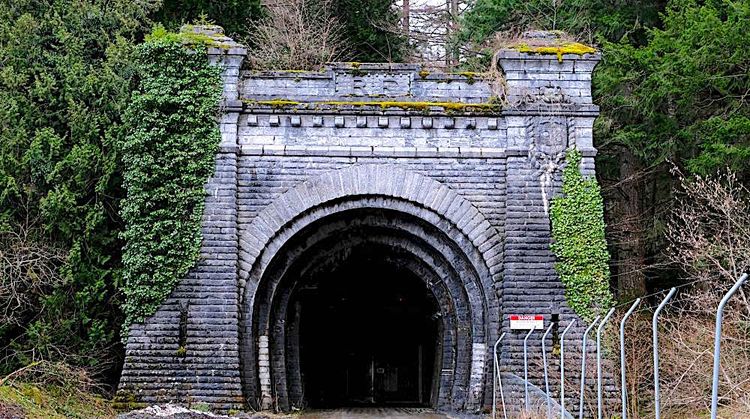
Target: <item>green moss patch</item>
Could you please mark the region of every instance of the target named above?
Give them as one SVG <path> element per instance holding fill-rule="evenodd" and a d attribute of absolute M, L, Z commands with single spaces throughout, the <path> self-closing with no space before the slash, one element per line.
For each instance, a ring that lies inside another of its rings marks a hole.
<path fill-rule="evenodd" d="M 395 109 L 418 111 L 427 111 L 438 108 L 448 112 L 463 112 L 492 113 L 502 111 L 502 105 L 493 102 L 481 103 L 439 102 L 407 101 L 332 101 L 310 102 L 300 102 L 282 99 L 276 99 L 274 100 L 245 100 L 244 103 L 248 105 L 267 106 L 275 108 L 301 108 L 314 110 L 329 107 L 365 107 L 378 108 L 382 110 Z"/>
<path fill-rule="evenodd" d="M 595 48 L 576 42 L 564 42 L 556 45 L 547 45 L 533 46 L 523 43 L 519 44 L 515 47 L 519 52 L 541 54 L 552 54 L 556 55 L 559 62 L 562 62 L 564 54 L 573 54 L 577 55 L 592 54 L 596 52 Z"/>

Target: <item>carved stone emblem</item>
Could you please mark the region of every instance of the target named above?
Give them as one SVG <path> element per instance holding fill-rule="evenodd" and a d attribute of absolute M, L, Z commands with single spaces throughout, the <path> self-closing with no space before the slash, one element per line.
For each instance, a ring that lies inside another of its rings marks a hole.
<path fill-rule="evenodd" d="M 563 92 L 560 86 L 549 85 L 536 88 L 534 91 L 528 93 L 523 97 L 522 102 L 528 104 L 532 104 L 536 103 L 553 105 L 554 104 L 571 104 L 570 100 Z"/>
<path fill-rule="evenodd" d="M 536 170 L 534 175 L 539 178 L 540 186 L 545 213 L 549 212 L 549 196 L 555 171 L 559 168 L 564 157 L 568 142 L 567 124 L 565 118 L 556 117 L 542 119 L 534 118 L 529 126 L 528 131 L 530 135 L 529 158 L 531 164 Z"/>
<path fill-rule="evenodd" d="M 386 75 L 378 73 L 358 75 L 347 73 L 342 73 L 337 75 L 335 89 L 337 94 L 357 96 L 379 95 L 390 96 L 402 96 L 408 94 L 410 89 L 410 82 L 407 75 L 399 74 L 395 74 Z"/>

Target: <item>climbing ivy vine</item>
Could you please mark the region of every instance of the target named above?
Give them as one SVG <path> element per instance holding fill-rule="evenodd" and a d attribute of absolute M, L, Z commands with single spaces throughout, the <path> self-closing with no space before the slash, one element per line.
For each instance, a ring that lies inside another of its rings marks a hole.
<path fill-rule="evenodd" d="M 121 213 L 125 226 L 123 237 L 126 243 L 123 256 L 126 327 L 154 313 L 176 284 L 198 260 L 201 241 L 201 220 L 204 207 L 204 184 L 213 172 L 215 155 L 220 141 L 217 118 L 222 88 L 219 68 L 209 64 L 203 43 L 189 44 L 179 35 L 157 29 L 137 50 L 138 82 L 123 119 L 129 127 L 129 133 L 120 148 L 124 165 L 124 184 L 127 194 L 122 203 Z"/>
<path fill-rule="evenodd" d="M 596 314 L 612 305 L 612 297 L 609 287 L 609 255 L 606 244 L 603 204 L 600 188 L 595 178 L 586 178 L 580 172 L 581 154 L 578 150 L 570 149 L 566 156 L 566 163 L 563 173 L 562 195 L 556 197 L 552 200 L 550 213 L 553 242 L 551 249 L 557 257 L 556 269 L 565 288 L 566 299 L 569 305 L 578 315 L 587 320 L 591 320 Z"/>

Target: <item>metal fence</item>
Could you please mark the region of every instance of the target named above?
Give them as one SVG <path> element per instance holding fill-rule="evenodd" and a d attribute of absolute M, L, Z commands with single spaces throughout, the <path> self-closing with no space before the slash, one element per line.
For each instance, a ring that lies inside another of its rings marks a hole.
<path fill-rule="evenodd" d="M 572 416 L 566 406 L 565 390 L 565 377 L 572 374 L 579 379 L 579 386 L 577 418 L 584 419 L 584 396 L 590 373 L 587 369 L 587 358 L 590 352 L 589 338 L 592 331 L 596 327 L 595 355 L 596 359 L 596 412 L 592 407 L 589 417 L 604 418 L 605 393 L 603 383 L 605 372 L 602 351 L 602 342 L 608 322 L 617 311 L 625 311 L 619 322 L 619 356 L 621 419 L 628 419 L 628 403 L 626 341 L 627 341 L 626 324 L 636 310 L 651 310 L 644 306 L 645 297 L 611 308 L 604 317 L 596 317 L 586 328 L 580 343 L 580 370 L 574 366 L 567 369 L 565 362 L 566 336 L 576 322 L 575 318 L 570 322 L 559 337 L 559 355 L 556 359 L 559 363 L 559 411 L 553 412 L 554 397 L 551 389 L 549 376 L 550 364 L 553 359 L 548 352 L 546 342 L 553 325 L 551 323 L 543 332 L 539 347 L 529 347 L 529 338 L 536 333 L 542 333 L 542 329 L 537 330 L 533 328 L 526 333 L 523 342 L 523 399 L 508 403 L 514 406 L 522 406 L 525 415 L 529 415 L 531 406 L 529 391 L 529 351 L 540 350 L 543 373 L 543 388 L 547 418 L 559 417 L 564 418 Z M 654 310 L 651 319 L 652 354 L 653 360 L 653 414 L 656 419 L 661 419 L 661 401 L 659 323 L 660 316 L 680 288 L 694 284 L 690 283 L 654 294 L 650 297 L 664 295 Z M 713 337 L 714 342 L 711 405 L 711 419 L 717 419 L 718 408 L 721 361 L 721 340 L 725 306 L 749 279 L 746 272 L 738 279 L 721 300 L 716 311 L 715 327 Z M 498 417 L 498 401 L 504 418 L 513 413 L 506 403 L 501 372 L 501 343 L 507 334 L 503 333 L 494 345 L 492 418 Z M 609 374 L 612 378 L 618 374 Z"/>

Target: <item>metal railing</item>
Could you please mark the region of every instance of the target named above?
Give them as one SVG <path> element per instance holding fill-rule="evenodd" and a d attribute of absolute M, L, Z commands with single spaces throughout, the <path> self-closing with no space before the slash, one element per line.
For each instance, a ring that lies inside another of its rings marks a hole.
<path fill-rule="evenodd" d="M 720 363 L 721 339 L 723 316 L 724 308 L 729 300 L 748 279 L 748 274 L 744 273 L 727 293 L 723 297 L 717 309 L 714 342 L 714 356 L 712 385 L 711 419 L 716 419 L 718 411 L 718 399 L 719 381 Z"/>
<path fill-rule="evenodd" d="M 498 351 L 498 346 L 507 333 L 502 333 L 493 346 L 493 357 L 494 361 L 493 366 L 493 395 L 492 418 L 496 419 L 497 395 L 497 388 L 499 387 L 504 419 L 507 419 L 507 414 L 504 397 L 500 373 Z"/>
<path fill-rule="evenodd" d="M 601 419 L 604 415 L 604 402 L 605 396 L 603 387 L 604 367 L 602 356 L 602 336 L 606 331 L 608 322 L 620 306 L 628 308 L 619 322 L 619 351 L 621 418 L 628 419 L 628 408 L 626 342 L 626 323 L 643 301 L 641 297 L 633 301 L 611 308 L 603 318 L 597 316 L 586 328 L 581 340 L 581 353 L 580 390 L 578 396 L 578 419 L 584 419 L 584 395 L 586 390 L 588 342 L 591 331 L 598 325 L 596 332 L 596 391 L 597 407 L 596 418 Z M 721 362 L 721 338 L 725 307 L 730 300 L 748 280 L 748 274 L 744 273 L 723 297 L 717 309 L 714 336 L 713 367 L 711 405 L 711 419 L 717 419 Z M 661 399 L 659 341 L 659 316 L 680 287 L 670 289 L 653 312 L 651 323 L 653 362 L 654 414 L 656 419 L 661 419 Z M 500 370 L 500 345 L 507 333 L 502 333 L 493 346 L 493 394 L 492 419 L 497 417 L 498 389 L 504 419 L 508 419 L 508 409 L 506 404 Z M 552 404 L 554 399 L 550 387 L 549 367 L 550 360 L 546 341 L 554 326 L 551 322 L 541 337 L 540 345 L 544 384 L 543 392 L 548 419 L 552 417 Z M 559 391 L 559 411 L 561 419 L 566 417 L 565 382 L 566 369 L 565 364 L 565 337 L 577 321 L 573 317 L 559 337 L 559 370 L 560 374 Z M 524 393 L 521 405 L 528 412 L 531 407 L 529 392 L 529 340 L 536 328 L 532 327 L 525 335 L 523 342 L 523 373 Z"/>

